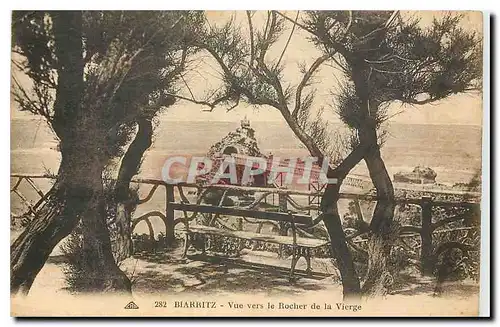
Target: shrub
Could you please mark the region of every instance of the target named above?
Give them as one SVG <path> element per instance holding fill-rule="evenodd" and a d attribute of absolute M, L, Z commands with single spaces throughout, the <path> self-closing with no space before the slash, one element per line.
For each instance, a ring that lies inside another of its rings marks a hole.
<path fill-rule="evenodd" d="M 96 276 L 95 269 L 93 269 L 93 259 L 84 254 L 83 245 L 83 237 L 81 231 L 81 225 L 78 225 L 68 237 L 66 241 L 62 245 L 61 249 L 66 259 L 67 264 L 63 269 L 65 276 L 65 280 L 70 291 L 75 293 L 90 292 L 99 289 L 99 284 L 101 283 L 101 279 Z"/>

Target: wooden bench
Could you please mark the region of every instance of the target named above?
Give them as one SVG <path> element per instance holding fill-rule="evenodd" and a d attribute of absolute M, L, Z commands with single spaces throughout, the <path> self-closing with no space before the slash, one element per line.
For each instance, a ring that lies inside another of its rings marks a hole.
<path fill-rule="evenodd" d="M 315 223 L 310 216 L 288 212 L 271 212 L 245 209 L 234 207 L 214 206 L 203 204 L 197 204 L 169 202 L 172 210 L 176 210 L 184 212 L 185 217 L 182 221 L 185 228 L 182 230 L 185 234 L 185 239 L 183 257 L 185 257 L 189 248 L 192 244 L 195 236 L 203 236 L 207 235 L 261 242 L 290 246 L 292 249 L 292 259 L 290 271 L 290 280 L 294 280 L 294 273 L 297 262 L 302 256 L 306 261 L 307 266 L 306 272 L 311 273 L 311 250 L 324 246 L 328 244 L 328 240 L 312 238 L 298 237 L 297 232 L 297 227 L 304 228 L 312 227 Z M 206 214 L 223 215 L 257 219 L 261 221 L 271 221 L 283 223 L 289 226 L 292 236 L 262 234 L 249 231 L 223 229 L 211 226 L 191 224 L 187 214 L 188 212 L 195 213 L 192 217 L 199 213 Z M 203 240 L 201 252 L 205 254 L 205 245 Z"/>

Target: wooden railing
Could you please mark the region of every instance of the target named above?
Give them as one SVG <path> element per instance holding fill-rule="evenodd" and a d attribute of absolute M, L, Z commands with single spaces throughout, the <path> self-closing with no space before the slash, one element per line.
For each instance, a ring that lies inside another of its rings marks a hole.
<path fill-rule="evenodd" d="M 287 212 L 290 208 L 301 214 L 310 215 L 314 222 L 320 218 L 319 206 L 310 201 L 300 204 L 296 197 L 310 198 L 320 198 L 323 194 L 321 189 L 317 190 L 293 190 L 284 188 L 250 187 L 227 185 L 211 185 L 205 186 L 194 184 L 182 184 L 172 185 L 160 180 L 136 178 L 132 182 L 150 187 L 145 197 L 139 200 L 138 206 L 151 200 L 160 187 L 165 190 L 165 199 L 162 211 L 156 210 L 147 212 L 132 220 L 133 229 L 143 220 L 147 225 L 151 240 L 155 239 L 155 230 L 150 220 L 153 216 L 160 218 L 164 225 L 164 232 L 167 247 L 175 241 L 174 229 L 176 225 L 186 219 L 194 219 L 198 213 L 194 212 L 191 216 L 184 215 L 176 218 L 174 209 L 182 210 L 182 205 L 200 204 L 209 190 L 219 190 L 225 194 L 230 191 L 245 192 L 251 192 L 256 195 L 251 203 L 237 204 L 229 207 L 219 203 L 219 210 L 215 209 L 214 213 L 222 215 L 241 215 L 246 210 L 258 210 L 265 214 L 267 212 L 258 209 L 264 204 L 276 211 Z M 406 225 L 401 226 L 400 238 L 417 237 L 421 245 L 420 254 L 420 261 L 424 270 L 428 269 L 437 248 L 433 243 L 433 236 L 443 231 L 444 226 L 457 221 L 479 217 L 480 210 L 477 193 L 433 191 L 421 191 L 427 194 L 417 197 L 396 198 L 396 205 L 412 205 L 421 207 L 421 222 L 418 226 Z M 56 176 L 41 175 L 11 174 L 12 182 L 11 194 L 15 194 L 26 206 L 27 210 L 20 215 L 11 214 L 12 219 L 19 219 L 28 215 L 35 219 L 37 210 L 42 206 L 48 194 L 40 189 L 35 181 L 41 179 L 54 179 Z M 360 205 L 361 201 L 373 202 L 379 200 L 376 196 L 368 194 L 341 193 L 340 198 L 354 201 L 359 219 L 364 220 Z M 446 210 L 454 208 L 462 211 L 438 221 L 433 221 L 433 208 L 442 208 Z M 366 240 L 361 237 L 367 232 L 358 230 L 348 234 L 348 241 L 355 249 Z M 19 188 L 24 182 L 37 194 L 38 198 L 31 201 L 24 196 Z M 454 198 L 463 198 L 459 201 L 445 199 L 448 195 Z M 459 227 L 463 229 L 477 229 L 478 223 L 471 227 Z M 276 197 L 279 203 L 272 203 Z M 195 195 L 190 201 L 189 195 Z M 177 205 L 168 205 L 175 202 Z"/>

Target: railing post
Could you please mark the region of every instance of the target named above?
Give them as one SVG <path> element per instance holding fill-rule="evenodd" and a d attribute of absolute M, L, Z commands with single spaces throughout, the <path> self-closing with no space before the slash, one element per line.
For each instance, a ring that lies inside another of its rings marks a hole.
<path fill-rule="evenodd" d="M 433 256 L 432 235 L 432 231 L 431 227 L 432 221 L 432 197 L 422 197 L 421 202 L 422 221 L 421 236 L 422 245 L 420 259 L 421 257 L 421 271 L 424 276 L 431 276 L 433 272 L 434 260 Z"/>
<path fill-rule="evenodd" d="M 282 212 L 286 212 L 288 211 L 287 206 L 287 195 L 285 194 L 280 193 L 278 194 L 279 202 L 279 211 Z M 284 222 L 279 222 L 280 229 L 279 233 L 280 235 L 285 236 L 287 235 L 287 231 L 286 226 L 288 225 Z"/>
<path fill-rule="evenodd" d="M 312 204 L 313 199 L 311 195 L 308 195 L 308 206 L 310 207 Z M 308 191 L 310 192 L 312 188 L 312 183 L 309 183 L 308 186 Z M 308 212 L 309 216 L 311 214 L 311 210 L 309 207 Z"/>
<path fill-rule="evenodd" d="M 279 204 L 279 208 L 280 212 L 287 212 L 287 195 L 285 194 L 280 193 L 278 194 Z"/>
<path fill-rule="evenodd" d="M 166 227 L 166 236 L 165 243 L 167 248 L 173 245 L 175 241 L 174 228 L 174 211 L 173 207 L 169 203 L 174 203 L 174 186 L 171 184 L 165 184 L 166 192 L 166 201 L 165 205 L 166 205 L 165 211 L 166 221 L 165 223 Z"/>
<path fill-rule="evenodd" d="M 280 193 L 278 194 L 279 210 L 281 212 L 287 212 L 287 195 L 285 194 Z M 282 236 L 286 236 L 287 234 L 287 229 L 288 225 L 285 221 L 280 221 L 279 223 L 278 221 L 279 229 L 279 235 Z M 281 258 L 283 257 L 283 245 L 279 245 L 278 253 L 278 257 Z"/>

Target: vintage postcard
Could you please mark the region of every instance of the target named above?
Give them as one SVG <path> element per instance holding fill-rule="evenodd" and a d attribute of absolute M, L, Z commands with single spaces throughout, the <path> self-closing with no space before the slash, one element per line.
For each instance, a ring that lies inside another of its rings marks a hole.
<path fill-rule="evenodd" d="M 11 81 L 11 316 L 157 316 L 161 317 L 256 316 L 356 317 L 361 316 L 479 316 L 489 293 L 488 214 L 489 169 L 484 158 L 488 136 L 483 127 L 490 110 L 484 99 L 490 85 L 484 78 L 488 60 L 487 15 L 477 11 L 16 11 L 12 12 Z"/>

